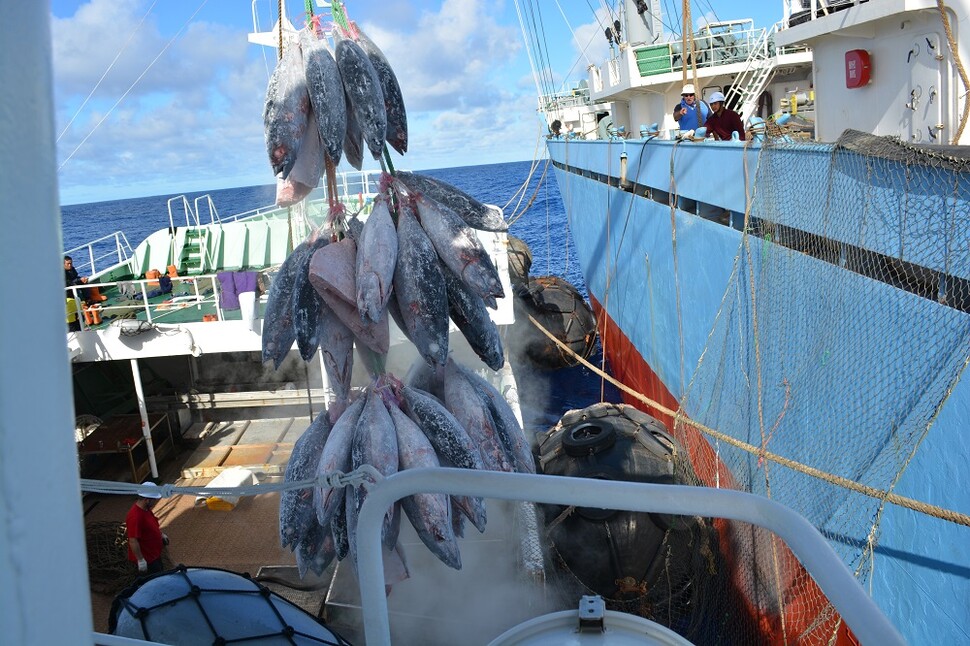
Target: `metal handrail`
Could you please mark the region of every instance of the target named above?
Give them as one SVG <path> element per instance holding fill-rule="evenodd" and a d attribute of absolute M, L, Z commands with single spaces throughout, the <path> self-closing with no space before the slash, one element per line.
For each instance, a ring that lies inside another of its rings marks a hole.
<path fill-rule="evenodd" d="M 82 262 L 75 261 L 74 266 L 84 274 L 94 275 L 98 273 L 98 261 L 108 258 L 116 259 L 111 266 L 115 266 L 128 261 L 134 252 L 123 232 L 117 231 L 66 251 L 64 255 L 73 256 L 83 251 L 88 260 Z M 109 240 L 113 242 L 109 249 L 102 253 L 97 253 L 94 249 Z"/>
<path fill-rule="evenodd" d="M 167 203 L 169 218 L 169 224 L 170 230 L 174 230 L 176 226 L 174 220 L 174 216 L 172 208 L 172 203 L 181 200 L 185 217 L 185 226 L 192 226 L 194 221 L 195 226 L 199 226 L 199 221 L 197 216 L 185 195 L 181 195 L 169 199 Z"/>
<path fill-rule="evenodd" d="M 177 284 L 192 283 L 192 294 L 188 295 L 192 300 L 182 301 L 175 307 L 167 303 L 151 303 L 148 294 L 157 288 L 149 283 L 157 283 L 159 279 L 142 279 L 86 284 L 66 287 L 65 291 L 68 297 L 73 298 L 78 302 L 78 315 L 82 330 L 90 329 L 83 318 L 83 309 L 79 306 L 83 300 L 81 292 L 91 287 L 105 288 L 118 286 L 122 284 L 133 284 L 140 303 L 116 304 L 112 305 L 98 304 L 102 317 L 118 311 L 128 312 L 135 309 L 140 309 L 145 313 L 146 321 L 151 323 L 163 318 L 168 314 L 183 310 L 187 307 L 195 307 L 200 313 L 197 321 L 193 320 L 188 322 L 203 322 L 202 305 L 212 304 L 219 321 L 225 320 L 224 314 L 219 302 L 219 283 L 215 273 L 195 276 L 181 277 L 172 277 L 173 293 Z M 199 285 L 209 280 L 212 290 L 212 295 L 207 297 L 200 292 Z"/>
<path fill-rule="evenodd" d="M 194 203 L 194 208 L 197 218 L 201 212 L 199 202 L 202 200 L 206 200 L 206 204 L 208 207 L 210 224 L 216 224 L 221 223 L 217 210 L 209 193 L 195 198 Z"/>
<path fill-rule="evenodd" d="M 398 500 L 419 493 L 441 493 L 584 507 L 620 509 L 634 511 L 722 518 L 750 523 L 769 530 L 785 541 L 862 644 L 905 644 L 904 640 L 817 529 L 802 516 L 777 502 L 750 493 L 704 487 L 599 480 L 595 479 L 444 468 L 426 468 L 402 471 L 381 480 L 370 488 L 359 515 L 357 536 L 358 570 L 366 644 L 390 644 L 390 631 L 381 555 L 381 527 L 386 510 Z"/>

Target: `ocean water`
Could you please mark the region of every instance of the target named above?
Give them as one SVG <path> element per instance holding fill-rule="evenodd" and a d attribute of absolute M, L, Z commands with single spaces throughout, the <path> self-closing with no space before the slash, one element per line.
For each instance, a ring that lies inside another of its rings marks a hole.
<path fill-rule="evenodd" d="M 589 300 L 568 229 L 568 222 L 552 168 L 545 169 L 546 162 L 541 160 L 536 167 L 530 161 L 421 171 L 450 183 L 482 201 L 503 207 L 507 219 L 511 219 L 510 233 L 526 241 L 532 253 L 533 261 L 530 276 L 552 275 L 562 277 L 573 285 Z M 61 206 L 64 250 L 82 246 L 95 239 L 122 231 L 132 248 L 151 233 L 169 226 L 169 200 L 178 195 L 159 195 L 138 198 Z M 601 400 L 601 380 L 586 368 L 578 366 L 531 375 L 529 379 L 520 379 L 520 396 L 525 424 L 534 431 L 544 430 L 555 423 L 566 410 L 585 407 Z M 208 191 L 219 214 L 224 217 L 273 204 L 275 197 L 275 184 Z M 618 402 L 621 398 L 615 388 L 605 383 L 604 400 Z M 181 200 L 172 205 L 174 224 L 180 225 Z M 601 355 L 598 344 L 590 361 L 598 366 Z M 207 193 L 188 193 L 190 203 Z M 75 264 L 83 269 L 83 258 L 75 257 Z M 529 180 L 524 192 L 518 190 Z"/>

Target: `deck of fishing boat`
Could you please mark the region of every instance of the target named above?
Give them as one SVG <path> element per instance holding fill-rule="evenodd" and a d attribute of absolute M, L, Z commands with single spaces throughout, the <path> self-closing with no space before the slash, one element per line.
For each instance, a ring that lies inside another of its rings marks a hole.
<path fill-rule="evenodd" d="M 540 576 L 528 574 L 521 564 L 519 504 L 488 500 L 488 527 L 482 535 L 469 526 L 460 542 L 463 569 L 458 573 L 442 565 L 421 543 L 408 521 L 402 519 L 401 545 L 407 558 L 411 578 L 395 585 L 388 600 L 398 643 L 484 643 L 526 618 L 546 612 Z M 363 643 L 357 578 L 349 559 L 331 564 L 320 578 L 311 572 L 301 581 L 293 553 L 280 546 L 278 527 L 278 492 L 244 497 L 229 511 L 212 510 L 191 495 L 162 499 L 153 509 L 170 541 L 165 564 L 212 567 L 249 574 L 274 591 L 323 620 L 352 643 Z M 280 482 L 293 443 L 309 424 L 308 416 L 252 419 L 193 424 L 185 433 L 173 456 L 159 462 L 159 482 L 199 488 L 230 467 L 244 467 L 252 471 L 260 483 Z M 83 499 L 90 568 L 97 568 L 91 553 L 103 549 L 105 531 L 122 522 L 134 499 L 129 496 L 88 494 Z M 92 608 L 95 631 L 106 632 L 113 595 L 135 580 L 133 569 L 117 562 L 117 555 L 125 553 L 116 548 L 114 568 L 118 581 L 107 581 L 92 570 Z M 94 477 L 106 480 L 131 480 L 126 464 L 120 460 L 108 463 Z M 478 625 L 456 620 L 459 608 L 468 608 L 470 603 L 481 610 L 475 614 Z M 493 585 L 481 585 L 484 578 L 502 583 L 501 601 L 497 601 Z"/>

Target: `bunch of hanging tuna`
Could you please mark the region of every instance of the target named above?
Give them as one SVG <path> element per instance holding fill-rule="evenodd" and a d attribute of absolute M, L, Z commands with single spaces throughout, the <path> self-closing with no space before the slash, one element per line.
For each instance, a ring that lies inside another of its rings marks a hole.
<path fill-rule="evenodd" d="M 335 48 L 332 54 L 327 40 L 318 33 L 315 23 L 300 31 L 299 42 L 289 44 L 269 81 L 264 112 L 264 129 L 268 155 L 277 180 L 277 204 L 288 207 L 303 199 L 317 186 L 326 167 L 333 168 L 344 158 L 359 171 L 362 167 L 364 143 L 375 159 L 380 159 L 385 141 L 402 155 L 407 151 L 408 138 L 406 113 L 399 84 L 384 54 L 352 21 L 347 31 L 335 26 L 333 33 Z"/>
<path fill-rule="evenodd" d="M 499 274 L 474 230 L 507 231 L 501 213 L 446 183 L 417 173 L 384 174 L 371 213 L 363 220 L 346 214 L 333 197 L 327 223 L 294 249 L 281 266 L 269 292 L 262 334 L 262 357 L 278 368 L 295 341 L 304 360 L 309 362 L 319 348 L 336 399 L 296 441 L 284 478 L 288 482 L 317 479 L 369 465 L 384 477 L 403 469 L 441 466 L 535 473 L 529 444 L 510 406 L 488 381 L 448 357 L 449 317 L 485 364 L 496 371 L 505 363 L 501 337 L 487 310 L 505 295 Z M 385 141 L 403 155 L 407 146 L 407 125 L 400 88 L 382 53 L 352 23 L 347 33 L 335 28 L 335 58 L 312 30 L 301 31 L 300 44 L 286 51 L 269 84 L 265 115 L 267 147 L 283 201 L 302 199 L 319 181 L 324 165 L 329 176 L 343 154 L 360 169 L 363 145 L 379 160 Z M 357 516 L 367 494 L 366 486 L 358 484 L 286 491 L 280 501 L 280 542 L 294 550 L 301 576 L 310 570 L 320 574 L 335 557 L 355 556 Z M 382 532 L 387 584 L 407 577 L 407 567 L 397 542 L 402 510 L 428 549 L 451 568 L 462 567 L 456 537 L 462 536 L 465 519 L 484 532 L 487 514 L 482 499 L 422 493 L 405 499 L 387 511 Z M 389 348 L 390 317 L 416 347 L 421 357 L 403 382 L 383 370 Z M 350 387 L 355 348 L 373 380 L 356 398 Z"/>

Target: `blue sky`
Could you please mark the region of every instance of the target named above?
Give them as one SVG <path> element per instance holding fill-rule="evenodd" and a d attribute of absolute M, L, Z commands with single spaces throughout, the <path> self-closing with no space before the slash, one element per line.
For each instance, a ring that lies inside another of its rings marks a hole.
<path fill-rule="evenodd" d="M 262 117 L 266 83 L 275 64 L 276 50 L 247 43 L 254 24 L 249 0 L 52 0 L 52 28 L 60 190 L 62 204 L 270 183 L 274 181 L 264 147 Z M 347 12 L 385 52 L 401 83 L 409 119 L 409 153 L 403 158 L 393 154 L 395 166 L 417 170 L 531 159 L 543 153 L 537 141 L 544 128 L 535 112 L 536 92 L 513 0 L 369 0 L 347 3 Z M 607 45 L 590 7 L 605 17 L 607 4 L 593 0 L 532 0 L 519 6 L 539 6 L 553 73 L 561 81 L 571 68 L 573 82 L 585 76 L 585 62 L 575 65 L 582 48 L 593 61 L 602 59 Z M 781 18 L 782 0 L 723 0 L 693 4 L 694 23 L 706 19 L 751 17 L 759 27 Z M 265 30 L 274 24 L 277 1 L 257 1 L 259 23 Z M 303 25 L 304 2 L 289 0 L 286 13 L 297 27 Z M 680 2 L 661 0 L 662 8 L 672 8 Z M 679 27 L 679 17 L 666 21 Z"/>

